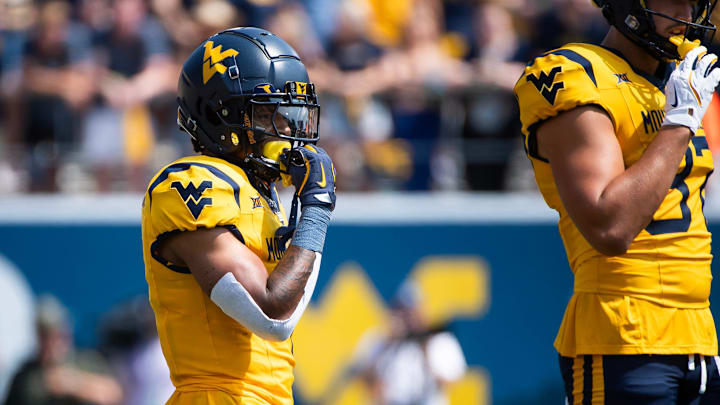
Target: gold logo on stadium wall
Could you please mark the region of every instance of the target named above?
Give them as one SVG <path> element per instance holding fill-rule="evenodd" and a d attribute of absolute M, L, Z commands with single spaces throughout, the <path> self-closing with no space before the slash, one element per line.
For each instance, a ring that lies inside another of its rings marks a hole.
<path fill-rule="evenodd" d="M 238 51 L 231 49 L 222 50 L 222 44 L 215 47 L 213 41 L 207 41 L 204 45 L 205 49 L 203 59 L 204 59 L 203 68 L 203 84 L 206 84 L 213 75 L 217 72 L 222 75 L 227 71 L 227 67 L 220 62 L 229 57 L 233 57 L 237 55 Z"/>
<path fill-rule="evenodd" d="M 358 405 L 370 402 L 371 397 L 359 381 L 359 375 L 346 372 L 359 344 L 374 332 L 382 335 L 389 332 L 391 323 L 390 310 L 363 268 L 357 264 L 349 262 L 338 266 L 322 291 L 316 291 L 317 297 L 307 309 L 293 335 L 294 354 L 297 361 L 296 382 L 303 399 L 311 403 Z M 482 258 L 475 256 L 427 256 L 420 259 L 405 277 L 417 283 L 423 298 L 419 308 L 423 317 L 431 326 L 444 325 L 457 318 L 479 320 L 490 308 L 490 268 Z M 449 404 L 488 404 L 487 395 L 490 384 L 488 375 L 481 369 L 475 367 L 449 391 Z M 323 336 L 326 340 L 319 340 L 317 336 Z M 346 316 L 349 312 L 353 313 L 352 317 Z"/>

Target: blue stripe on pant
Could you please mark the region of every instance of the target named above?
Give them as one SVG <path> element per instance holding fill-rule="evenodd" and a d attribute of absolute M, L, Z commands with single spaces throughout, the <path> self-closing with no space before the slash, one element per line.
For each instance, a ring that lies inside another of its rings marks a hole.
<path fill-rule="evenodd" d="M 592 355 L 582 355 L 575 358 L 559 357 L 559 363 L 569 405 L 716 405 L 720 404 L 720 375 L 718 371 L 718 361 L 710 356 L 704 357 L 706 378 L 706 392 L 700 395 L 700 388 L 702 376 L 701 357 L 696 354 L 690 363 L 688 355 L 610 355 L 596 356 L 595 363 Z M 593 368 L 599 373 L 593 378 Z M 693 362 L 696 367 L 690 367 Z"/>
<path fill-rule="evenodd" d="M 561 373 L 563 380 L 566 394 L 567 404 L 571 405 L 574 403 L 573 390 L 573 382 L 572 370 L 573 358 L 567 357 L 559 356 L 559 362 Z"/>
<path fill-rule="evenodd" d="M 593 355 L 584 355 L 583 376 L 583 390 L 582 405 L 592 405 L 593 381 L 592 377 L 593 359 Z"/>

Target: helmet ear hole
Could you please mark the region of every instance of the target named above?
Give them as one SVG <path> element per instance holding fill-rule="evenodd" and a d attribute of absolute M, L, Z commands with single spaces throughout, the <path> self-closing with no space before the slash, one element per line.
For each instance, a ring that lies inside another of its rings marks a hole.
<path fill-rule="evenodd" d="M 216 126 L 221 124 L 221 122 L 219 118 L 215 112 L 207 105 L 205 105 L 204 113 L 206 117 L 206 118 L 212 125 L 216 125 Z"/>
<path fill-rule="evenodd" d="M 195 111 L 197 111 L 200 117 L 201 116 L 205 113 L 201 107 L 202 105 L 202 98 L 200 97 L 199 96 L 196 100 L 195 107 Z"/>

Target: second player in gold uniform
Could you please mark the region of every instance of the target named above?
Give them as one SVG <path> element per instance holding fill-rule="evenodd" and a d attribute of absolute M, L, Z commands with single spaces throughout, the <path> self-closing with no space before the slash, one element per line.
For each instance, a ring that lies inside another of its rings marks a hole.
<path fill-rule="evenodd" d="M 703 130 L 699 129 L 689 144 L 671 188 L 648 226 L 640 232 L 622 256 L 606 256 L 595 250 L 582 235 L 562 204 L 549 162 L 538 154 L 535 127 L 561 112 L 585 105 L 597 105 L 607 112 L 612 120 L 626 167 L 632 166 L 642 155 L 662 125 L 666 100 L 662 83 L 657 79 L 636 72 L 621 55 L 600 46 L 584 44 L 569 44 L 534 60 L 516 86 L 516 93 L 520 101 L 525 145 L 533 165 L 538 186 L 548 205 L 560 214 L 559 229 L 575 279 L 574 295 L 568 306 L 556 343 L 557 351 L 566 356 L 590 353 L 619 354 L 655 353 L 659 354 L 698 353 L 713 356 L 717 351 L 717 340 L 712 316 L 709 312 L 711 240 L 703 213 L 705 186 L 714 166 Z"/>
<path fill-rule="evenodd" d="M 709 22 L 716 0 L 593 0 L 611 25 L 602 45 L 573 43 L 545 53 L 530 61 L 514 89 L 519 103 L 526 152 L 533 165 L 537 184 L 548 206 L 559 212 L 558 226 L 574 278 L 574 288 L 555 341 L 568 404 L 581 405 L 706 405 L 720 403 L 720 362 L 715 325 L 709 307 L 711 278 L 711 238 L 704 215 L 705 188 L 714 163 L 700 122 L 720 80 L 720 69 L 713 67 L 718 58 L 700 45 L 716 28 Z"/>

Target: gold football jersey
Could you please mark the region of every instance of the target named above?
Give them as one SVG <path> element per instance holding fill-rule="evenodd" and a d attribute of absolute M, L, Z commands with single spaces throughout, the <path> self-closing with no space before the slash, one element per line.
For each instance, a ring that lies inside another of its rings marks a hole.
<path fill-rule="evenodd" d="M 612 257 L 602 255 L 587 242 L 569 216 L 558 194 L 549 162 L 538 154 L 537 129 L 545 120 L 581 105 L 595 105 L 605 110 L 612 120 L 626 169 L 639 159 L 662 125 L 665 106 L 664 83 L 656 78 L 636 71 L 617 51 L 587 44 L 570 44 L 539 56 L 529 64 L 515 87 L 519 104 L 526 151 L 533 165 L 537 184 L 547 204 L 559 213 L 559 229 L 575 279 L 573 296 L 567 308 L 555 345 L 561 355 L 573 357 L 580 354 L 635 354 L 640 353 L 673 354 L 695 353 L 717 355 L 717 341 L 713 319 L 709 311 L 711 240 L 703 213 L 706 181 L 713 168 L 712 156 L 701 128 L 691 140 L 666 197 L 654 215 L 652 222 L 636 237 L 625 254 Z"/>
<path fill-rule="evenodd" d="M 264 198 L 249 182 L 247 174 L 240 168 L 221 159 L 205 156 L 194 156 L 180 159 L 162 169 L 151 181 L 143 201 L 142 220 L 143 251 L 150 301 L 155 313 L 157 327 L 164 355 L 170 368 L 171 378 L 179 393 L 217 390 L 237 396 L 242 402 L 255 403 L 290 404 L 294 362 L 291 340 L 276 343 L 262 339 L 228 316 L 203 292 L 188 268 L 169 262 L 158 255 L 158 245 L 165 238 L 178 232 L 193 231 L 203 228 L 226 227 L 264 262 L 267 272 L 271 273 L 285 251 L 275 236 L 276 229 L 286 223 L 285 216 L 273 187 L 273 198 Z"/>

